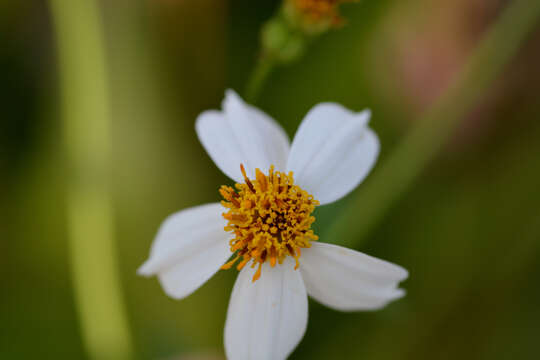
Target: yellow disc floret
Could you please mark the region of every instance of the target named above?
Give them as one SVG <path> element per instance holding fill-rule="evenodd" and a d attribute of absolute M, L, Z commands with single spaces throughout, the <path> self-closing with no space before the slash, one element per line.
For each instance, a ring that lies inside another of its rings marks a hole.
<path fill-rule="evenodd" d="M 225 200 L 220 203 L 229 210 L 222 215 L 228 222 L 225 231 L 233 233 L 234 237 L 230 242 L 231 252 L 236 253 L 235 258 L 221 267 L 228 270 L 241 258 L 237 266 L 238 271 L 242 269 L 249 261 L 253 260 L 251 266 L 255 267 L 258 263 L 258 268 L 253 278 L 254 282 L 260 277 L 262 264 L 267 261 L 273 268 L 277 263 L 281 264 L 287 255 L 291 255 L 296 261 L 296 270 L 299 266 L 300 248 L 310 248 L 310 242 L 319 239 L 310 228 L 315 219 L 311 214 L 319 202 L 310 194 L 294 184 L 293 173 L 287 174 L 277 171 L 271 166 L 267 176 L 256 168 L 256 179 L 250 180 L 247 176 L 244 168 L 241 164 L 241 170 L 246 183 L 235 185 L 236 189 L 229 186 L 222 186 L 219 191 Z"/>

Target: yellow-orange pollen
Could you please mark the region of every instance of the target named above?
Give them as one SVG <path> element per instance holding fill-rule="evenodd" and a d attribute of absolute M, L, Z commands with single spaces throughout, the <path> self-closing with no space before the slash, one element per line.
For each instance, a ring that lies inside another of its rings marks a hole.
<path fill-rule="evenodd" d="M 274 166 L 270 167 L 268 176 L 256 168 L 256 178 L 250 181 L 242 164 L 241 169 L 245 183 L 235 185 L 236 190 L 229 186 L 222 186 L 219 191 L 225 200 L 220 203 L 229 210 L 222 215 L 228 222 L 225 231 L 230 232 L 235 236 L 230 242 L 231 252 L 236 253 L 234 259 L 223 265 L 221 269 L 229 269 L 240 259 L 236 269 L 241 270 L 251 259 L 253 268 L 258 265 L 258 269 L 253 277 L 254 282 L 261 276 L 261 265 L 267 261 L 273 268 L 277 263 L 281 264 L 287 255 L 295 258 L 297 270 L 302 248 L 309 248 L 318 237 L 310 228 L 315 219 L 311 214 L 319 202 L 313 196 L 294 184 L 293 173 L 286 174 L 278 171 L 274 171 Z"/>

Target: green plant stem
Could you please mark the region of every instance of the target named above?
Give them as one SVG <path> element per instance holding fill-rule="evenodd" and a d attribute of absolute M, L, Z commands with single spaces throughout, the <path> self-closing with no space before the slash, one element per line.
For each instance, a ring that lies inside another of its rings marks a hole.
<path fill-rule="evenodd" d="M 254 69 L 249 79 L 246 87 L 245 96 L 246 101 L 251 103 L 255 103 L 259 96 L 265 81 L 266 81 L 274 66 L 274 62 L 268 56 L 262 56 L 259 60 Z"/>
<path fill-rule="evenodd" d="M 131 341 L 121 292 L 114 236 L 113 208 L 109 187 L 111 144 L 109 104 L 104 45 L 98 3 L 93 0 L 49 0 L 57 41 L 57 45 L 61 91 L 64 145 L 67 163 L 67 218 L 72 277 L 76 307 L 78 312 L 83 341 L 91 359 L 132 359 Z"/>
<path fill-rule="evenodd" d="M 514 0 L 486 34 L 480 44 L 453 83 L 431 109 L 427 112 L 382 165 L 365 183 L 351 202 L 340 214 L 324 236 L 328 241 L 356 247 L 380 220 L 392 205 L 412 184 L 426 166 L 446 143 L 471 109 L 488 89 L 517 51 L 526 37 L 534 28 L 540 15 L 540 1 L 522 0 Z"/>

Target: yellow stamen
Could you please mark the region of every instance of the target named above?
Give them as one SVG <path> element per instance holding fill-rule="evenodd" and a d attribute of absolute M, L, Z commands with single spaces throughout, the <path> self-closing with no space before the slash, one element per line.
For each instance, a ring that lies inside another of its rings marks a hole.
<path fill-rule="evenodd" d="M 301 248 L 309 248 L 312 241 L 319 239 L 310 228 L 315 219 L 311 214 L 319 202 L 310 194 L 295 184 L 292 171 L 287 174 L 277 171 L 271 166 L 267 176 L 259 169 L 255 169 L 255 180 L 250 180 L 247 176 L 244 166 L 240 166 L 245 183 L 235 185 L 236 191 L 232 187 L 222 186 L 219 191 L 223 198 L 222 204 L 228 211 L 222 215 L 228 222 L 224 229 L 235 236 L 229 243 L 231 252 L 237 253 L 235 258 L 221 267 L 228 270 L 242 257 L 236 268 L 240 271 L 248 262 L 252 260 L 251 268 L 259 264 L 252 281 L 260 279 L 263 263 L 268 262 L 271 267 L 282 264 L 286 256 L 292 256 L 295 260 L 295 270 L 299 265 L 299 259 L 301 255 Z"/>
<path fill-rule="evenodd" d="M 277 259 L 275 255 L 272 255 L 270 258 L 270 263 L 271 267 L 274 267 L 276 263 L 276 259 Z"/>
<path fill-rule="evenodd" d="M 245 257 L 237 266 L 237 270 L 239 271 L 242 270 L 242 269 L 247 263 L 250 259 L 249 257 Z"/>
<path fill-rule="evenodd" d="M 254 282 L 259 279 L 261 275 L 261 271 L 262 263 L 259 263 L 258 269 L 257 270 L 252 279 L 252 282 Z"/>
<path fill-rule="evenodd" d="M 237 255 L 234 259 L 221 266 L 221 269 L 226 270 L 230 269 L 238 259 L 239 259 L 240 255 Z"/>

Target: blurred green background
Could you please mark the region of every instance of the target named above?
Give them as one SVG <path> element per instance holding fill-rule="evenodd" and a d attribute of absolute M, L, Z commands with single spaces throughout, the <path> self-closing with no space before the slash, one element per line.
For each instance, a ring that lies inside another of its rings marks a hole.
<path fill-rule="evenodd" d="M 291 359 L 536 359 L 540 329 L 540 29 L 537 25 L 512 59 L 459 125 L 436 157 L 363 238 L 330 240 L 356 244 L 358 250 L 402 265 L 410 271 L 406 297 L 379 312 L 339 313 L 311 301 L 307 333 Z M 260 26 L 277 11 L 279 1 L 167 0 L 111 0 L 99 2 L 105 56 L 111 126 L 110 176 L 120 283 L 135 354 L 139 359 L 223 359 L 222 335 L 229 295 L 237 273 L 223 270 L 189 298 L 178 302 L 167 297 L 156 280 L 138 277 L 135 270 L 145 260 L 159 223 L 170 213 L 186 207 L 218 200 L 218 186 L 230 182 L 213 164 L 196 138 L 193 122 L 204 109 L 219 108 L 226 87 L 242 91 L 257 60 Z M 57 41 L 49 4 L 41 0 L 0 2 L 0 175 L 0 359 L 87 359 L 74 296 L 66 215 L 66 190 L 68 174 L 63 136 Z M 511 1 L 479 0 L 377 0 L 342 6 L 347 25 L 320 36 L 299 61 L 273 71 L 256 104 L 280 122 L 291 137 L 305 114 L 318 101 L 337 101 L 354 110 L 372 108 L 372 125 L 382 140 L 381 156 L 372 176 L 452 81 L 487 30 Z M 317 211 L 317 230 L 322 235 L 344 211 L 354 217 L 355 205 L 352 201 L 354 195 Z M 96 257 L 91 265 L 99 269 L 102 259 Z"/>

